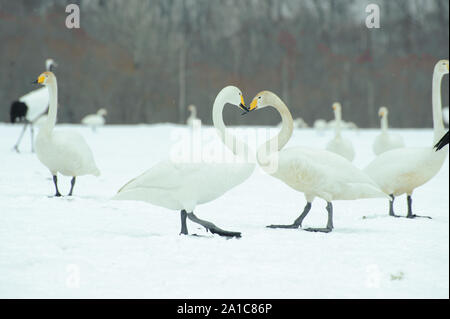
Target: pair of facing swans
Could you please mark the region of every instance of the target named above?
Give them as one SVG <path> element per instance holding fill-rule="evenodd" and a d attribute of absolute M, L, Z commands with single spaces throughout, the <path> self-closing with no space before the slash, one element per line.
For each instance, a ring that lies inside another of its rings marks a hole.
<path fill-rule="evenodd" d="M 325 150 L 302 147 L 283 148 L 293 134 L 293 119 L 287 106 L 277 95 L 269 91 L 263 91 L 257 94 L 248 107 L 244 103 L 243 95 L 239 89 L 233 86 L 228 86 L 221 90 L 215 99 L 212 112 L 214 125 L 220 138 L 227 148 L 237 157 L 247 159 L 249 150 L 248 146 L 227 130 L 222 117 L 224 105 L 231 104 L 248 113 L 267 107 L 273 107 L 278 111 L 282 119 L 282 128 L 277 135 L 258 148 L 256 155 L 257 162 L 263 170 L 298 191 L 304 193 L 307 203 L 302 213 L 291 225 L 270 225 L 269 228 L 300 228 L 304 219 L 310 211 L 313 200 L 317 197 L 325 200 L 328 220 L 325 228 L 309 228 L 304 230 L 319 232 L 331 232 L 333 228 L 333 200 L 351 200 L 367 198 L 385 198 L 390 200 L 390 215 L 395 216 L 392 208 L 394 197 L 406 193 L 408 200 L 408 218 L 420 217 L 413 214 L 411 197 L 413 190 L 427 182 L 438 172 L 446 158 L 448 149 L 435 152 L 432 146 L 423 148 L 403 148 L 386 152 L 375 158 L 363 171 L 341 156 Z M 255 163 L 234 161 L 236 163 L 174 163 L 168 159 L 157 164 L 122 187 L 113 198 L 117 200 L 135 200 L 147 202 L 173 210 L 180 211 L 181 221 L 181 234 L 188 234 L 187 219 L 203 226 L 212 233 L 228 237 L 240 237 L 241 233 L 221 229 L 212 223 L 198 218 L 194 213 L 196 206 L 214 200 L 250 177 L 255 168 Z M 36 148 L 38 157 L 44 165 L 48 167 L 53 176 L 56 189 L 56 196 L 60 196 L 57 186 L 56 173 L 73 177 L 71 195 L 76 176 L 88 174 L 99 174 L 91 152 L 85 141 L 78 134 L 71 132 L 53 132 L 56 117 L 57 99 L 57 89 L 56 78 L 52 72 L 44 72 L 38 79 L 38 83 L 48 86 L 50 95 L 50 107 L 48 121 L 38 134 Z M 441 86 L 442 77 L 449 72 L 448 60 L 442 60 L 435 65 L 433 80 L 433 103 L 434 145 L 445 132 L 442 121 Z"/>

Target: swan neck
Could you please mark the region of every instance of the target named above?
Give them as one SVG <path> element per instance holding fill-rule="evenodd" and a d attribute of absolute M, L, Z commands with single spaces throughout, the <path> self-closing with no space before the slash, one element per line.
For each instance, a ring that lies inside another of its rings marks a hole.
<path fill-rule="evenodd" d="M 340 136 L 341 134 L 341 125 L 342 117 L 341 110 L 337 109 L 336 111 L 335 109 L 335 132 L 336 136 Z"/>
<path fill-rule="evenodd" d="M 381 128 L 383 133 L 386 133 L 388 129 L 388 120 L 387 115 L 383 115 L 381 119 Z"/>
<path fill-rule="evenodd" d="M 216 129 L 217 133 L 222 141 L 226 146 L 229 149 L 237 156 L 247 160 L 248 155 L 248 148 L 247 144 L 243 142 L 232 134 L 229 133 L 224 123 L 223 118 L 223 111 L 224 107 L 227 102 L 226 98 L 223 93 L 223 91 L 221 91 L 215 100 L 213 107 L 213 124 Z"/>
<path fill-rule="evenodd" d="M 433 74 L 432 91 L 432 102 L 433 122 L 434 136 L 433 145 L 438 142 L 445 132 L 445 129 L 443 121 L 442 112 L 441 88 L 441 84 L 443 76 L 444 75 L 440 73 L 436 69 Z"/>
<path fill-rule="evenodd" d="M 51 132 L 55 126 L 57 114 L 57 97 L 58 99 L 57 85 L 56 78 L 54 78 L 52 83 L 51 83 L 47 85 L 49 92 L 49 100 L 50 98 L 49 106 L 48 117 L 43 129 L 49 131 L 47 132 Z"/>
<path fill-rule="evenodd" d="M 287 143 L 291 137 L 293 132 L 293 119 L 291 114 L 288 108 L 282 100 L 278 96 L 274 95 L 270 95 L 270 96 L 266 97 L 267 103 L 276 109 L 280 115 L 282 120 L 281 125 L 281 129 L 278 134 L 278 135 L 270 139 L 259 148 L 257 154 L 257 159 L 259 164 L 264 167 L 270 165 L 269 157 L 273 154 L 279 152 Z"/>

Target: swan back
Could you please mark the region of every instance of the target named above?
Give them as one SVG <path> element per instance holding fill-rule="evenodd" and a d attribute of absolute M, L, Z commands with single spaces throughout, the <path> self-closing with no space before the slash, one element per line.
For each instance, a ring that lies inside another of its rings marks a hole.
<path fill-rule="evenodd" d="M 337 200 L 348 200 L 364 198 L 381 197 L 386 197 L 373 180 L 343 157 L 331 152 L 324 150 L 301 147 L 284 148 L 279 154 L 279 169 L 272 175 L 280 179 L 288 185 L 297 190 L 303 192 L 309 197 L 320 197 L 328 201 Z"/>
<path fill-rule="evenodd" d="M 424 184 L 437 174 L 444 162 L 446 158 L 448 150 L 443 150 L 443 152 L 437 152 L 432 148 L 399 148 L 384 152 L 376 157 L 364 170 L 385 192 L 389 194 L 400 195 L 406 193 L 411 194 L 414 189 Z"/>
<path fill-rule="evenodd" d="M 332 140 L 327 143 L 326 150 L 327 150 L 334 153 L 339 155 L 351 162 L 354 160 L 355 154 L 354 148 L 350 140 L 345 138 L 340 135 L 339 136 L 335 136 Z"/>

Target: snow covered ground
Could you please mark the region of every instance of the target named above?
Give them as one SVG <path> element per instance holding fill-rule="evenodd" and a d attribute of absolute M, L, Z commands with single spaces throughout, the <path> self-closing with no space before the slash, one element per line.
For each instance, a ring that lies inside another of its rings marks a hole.
<path fill-rule="evenodd" d="M 251 178 L 215 201 L 198 207 L 196 215 L 212 222 L 225 229 L 242 232 L 242 238 L 229 240 L 207 233 L 199 226 L 188 221 L 188 231 L 202 236 L 180 236 L 180 213 L 143 203 L 109 200 L 123 184 L 170 154 L 174 136 L 188 129 L 174 125 L 105 126 L 94 133 L 87 128 L 75 125 L 58 125 L 80 132 L 88 140 L 102 174 L 99 178 L 90 176 L 78 178 L 73 198 L 50 198 L 55 191 L 48 171 L 30 151 L 29 136 L 25 135 L 20 155 L 11 150 L 21 129 L 18 125 L 0 124 L 0 298 L 7 298 L 222 298 L 449 298 L 449 168 L 448 159 L 437 176 L 414 193 L 414 208 L 417 213 L 431 215 L 434 219 L 394 219 L 387 216 L 387 202 L 381 199 L 335 202 L 334 230 L 331 234 L 313 233 L 300 230 L 283 230 L 265 229 L 266 225 L 274 223 L 290 223 L 299 215 L 305 204 L 304 196 L 257 169 Z M 373 157 L 371 146 L 377 131 L 373 130 L 345 133 L 353 142 L 357 151 L 356 165 L 362 169 Z M 324 147 L 332 132 L 319 137 L 313 130 L 296 130 L 289 144 Z M 432 130 L 398 130 L 409 146 L 430 146 L 432 137 Z M 304 226 L 326 226 L 325 202 L 316 200 Z M 396 202 L 396 213 L 406 215 L 406 198 L 401 196 Z M 69 177 L 59 177 L 60 190 L 67 194 L 70 184 Z"/>

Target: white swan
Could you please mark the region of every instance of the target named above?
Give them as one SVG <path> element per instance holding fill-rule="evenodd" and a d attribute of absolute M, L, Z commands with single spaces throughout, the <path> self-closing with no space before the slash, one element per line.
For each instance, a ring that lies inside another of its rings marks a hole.
<path fill-rule="evenodd" d="M 103 108 L 102 108 L 98 110 L 96 114 L 91 114 L 84 117 L 81 121 L 81 123 L 90 127 L 94 131 L 96 131 L 97 127 L 100 126 L 104 125 L 105 121 L 104 116 L 108 115 L 107 114 L 107 110 Z"/>
<path fill-rule="evenodd" d="M 323 119 L 318 119 L 314 122 L 313 126 L 315 130 L 318 135 L 323 135 L 325 130 L 327 129 L 327 121 Z"/>
<path fill-rule="evenodd" d="M 279 97 L 270 91 L 263 91 L 256 95 L 250 105 L 249 110 L 259 109 L 269 106 L 273 107 L 281 114 L 283 125 L 278 135 L 268 141 L 258 149 L 257 156 L 258 163 L 266 172 L 282 181 L 292 188 L 305 194 L 307 204 L 301 216 L 291 225 L 271 225 L 270 228 L 298 228 L 302 226 L 302 222 L 310 210 L 314 198 L 318 197 L 327 201 L 328 220 L 326 228 L 310 228 L 305 230 L 312 231 L 331 232 L 333 228 L 332 211 L 332 200 L 351 200 L 364 198 L 389 197 L 383 193 L 372 179 L 344 158 L 334 153 L 324 150 L 302 147 L 283 148 L 292 135 L 293 129 L 291 115 L 287 107 Z"/>
<path fill-rule="evenodd" d="M 192 128 L 201 126 L 201 121 L 198 117 L 197 119 L 197 110 L 196 106 L 191 104 L 191 105 L 188 106 L 188 110 L 190 111 L 190 115 L 187 119 L 186 121 L 187 125 L 191 127 Z"/>
<path fill-rule="evenodd" d="M 449 72 L 449 64 L 448 60 L 441 60 L 435 66 L 433 75 L 432 90 L 432 104 L 434 135 L 433 141 L 431 147 L 413 148 L 400 148 L 385 152 L 376 157 L 364 170 L 370 176 L 375 180 L 382 190 L 391 196 L 389 211 L 389 215 L 399 217 L 394 213 L 393 204 L 395 197 L 406 193 L 408 209 L 407 218 L 420 217 L 412 213 L 412 194 L 414 189 L 424 184 L 437 174 L 446 159 L 448 147 L 438 152 L 434 151 L 433 147 L 441 138 L 445 132 L 442 117 L 441 88 L 441 83 L 443 76 Z"/>
<path fill-rule="evenodd" d="M 36 139 L 36 153 L 38 158 L 50 171 L 53 177 L 57 197 L 61 196 L 57 184 L 57 173 L 67 176 L 72 176 L 70 193 L 68 195 L 72 195 L 77 176 L 88 175 L 100 175 L 100 172 L 95 163 L 91 150 L 82 136 L 74 132 L 54 131 L 57 113 L 57 103 L 58 99 L 57 90 L 57 81 L 55 75 L 48 71 L 41 74 L 38 78 L 37 83 L 44 85 L 48 88 L 50 99 L 49 111 L 47 121 L 40 129 Z"/>
<path fill-rule="evenodd" d="M 337 103 L 333 103 L 332 107 L 334 111 L 335 115 L 335 137 L 327 144 L 326 149 L 331 152 L 338 154 L 342 156 L 351 162 L 355 156 L 355 152 L 352 144 L 350 140 L 342 137 L 341 132 L 341 104 L 336 102 Z"/>
<path fill-rule="evenodd" d="M 400 148 L 404 147 L 405 145 L 402 137 L 398 134 L 388 133 L 388 111 L 387 107 L 383 106 L 379 110 L 379 115 L 381 119 L 381 133 L 375 138 L 373 146 L 373 151 L 376 155 L 380 155 L 380 154 L 393 149 Z"/>
<path fill-rule="evenodd" d="M 188 234 L 186 223 L 186 218 L 200 224 L 213 233 L 230 237 L 240 237 L 240 233 L 223 230 L 209 222 L 201 220 L 195 216 L 193 212 L 196 206 L 213 200 L 221 196 L 226 192 L 246 180 L 253 172 L 256 165 L 245 160 L 241 163 L 233 162 L 208 163 L 202 162 L 188 162 L 177 163 L 168 159 L 157 164 L 141 175 L 130 181 L 120 189 L 113 199 L 122 200 L 135 200 L 148 202 L 168 209 L 181 211 L 181 234 Z M 242 159 L 248 152 L 247 145 L 228 132 L 223 121 L 222 112 L 226 103 L 238 106 L 246 111 L 241 91 L 232 85 L 221 90 L 217 96 L 213 106 L 213 123 L 222 141 L 234 154 L 233 159 Z"/>
<path fill-rule="evenodd" d="M 11 105 L 10 112 L 11 122 L 13 123 L 19 120 L 24 120 L 24 125 L 20 135 L 13 149 L 19 152 L 19 145 L 28 125 L 30 125 L 31 143 L 31 151 L 34 152 L 34 123 L 48 110 L 49 100 L 48 90 L 44 87 L 32 91 L 20 97 L 18 101 L 14 101 Z M 45 63 L 47 71 L 52 71 L 57 65 L 53 59 L 46 59 Z"/>

